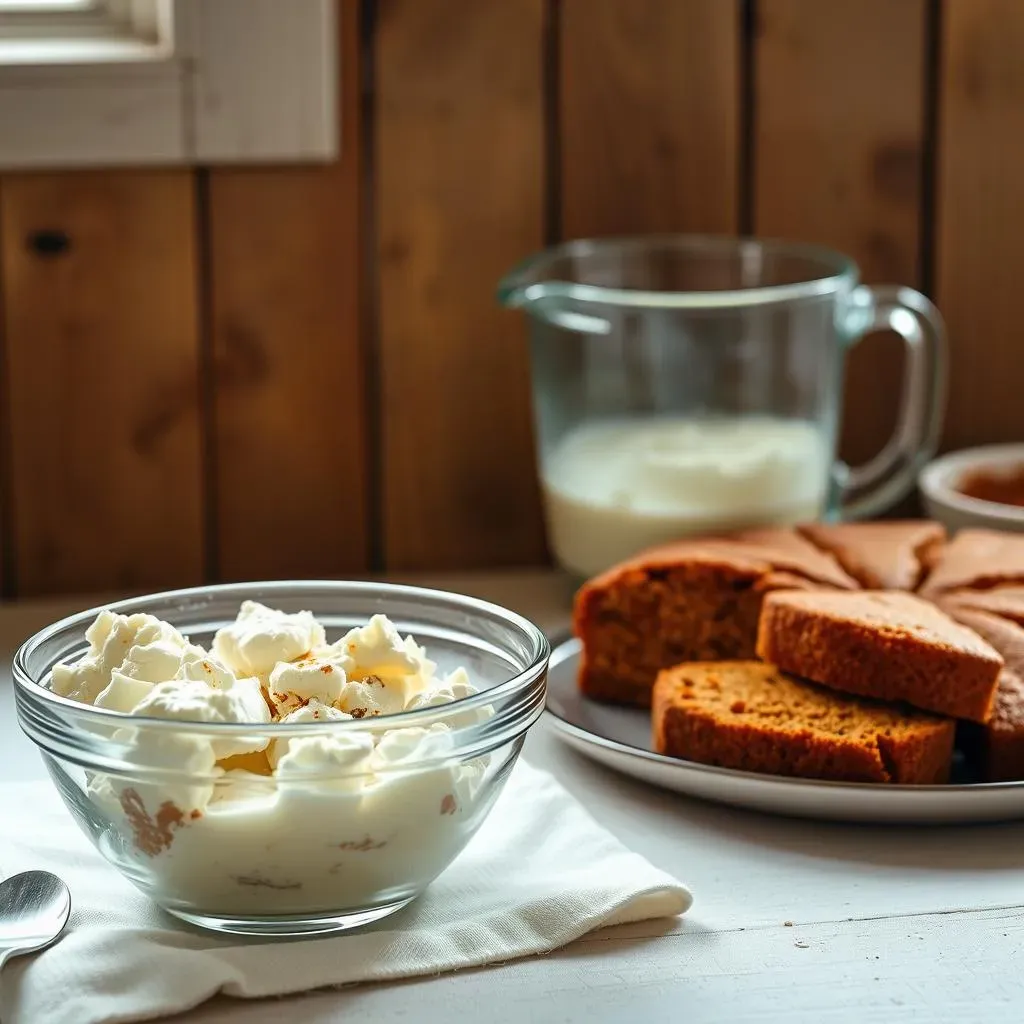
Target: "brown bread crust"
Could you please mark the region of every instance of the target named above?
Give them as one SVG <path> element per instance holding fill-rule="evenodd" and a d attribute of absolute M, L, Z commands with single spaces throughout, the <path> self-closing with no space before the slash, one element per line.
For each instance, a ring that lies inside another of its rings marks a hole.
<path fill-rule="evenodd" d="M 932 598 L 943 592 L 961 588 L 986 589 L 1005 584 L 1024 583 L 1024 535 L 981 529 L 966 529 L 959 531 L 943 550 L 933 569 L 919 589 L 920 595 Z"/>
<path fill-rule="evenodd" d="M 923 713 L 841 695 L 788 676 L 765 662 L 739 662 L 684 664 L 661 672 L 654 687 L 652 719 L 654 749 L 661 753 L 702 763 L 760 773 L 851 782 L 936 784 L 948 781 L 955 723 Z"/>
<path fill-rule="evenodd" d="M 584 586 L 577 594 L 574 609 L 574 630 L 583 642 L 578 685 L 587 696 L 604 701 L 649 706 L 652 687 L 658 670 L 681 661 L 752 658 L 763 593 L 756 585 L 772 571 L 767 563 L 736 558 L 709 548 L 682 553 L 677 561 L 657 560 L 649 564 L 627 565 Z"/>
<path fill-rule="evenodd" d="M 653 549 L 614 568 L 585 584 L 575 596 L 573 630 L 583 643 L 578 685 L 587 696 L 601 701 L 649 706 L 654 681 L 659 670 L 679 662 L 752 658 L 764 593 L 781 588 L 820 588 L 831 584 L 844 587 L 856 586 L 832 558 L 815 551 L 793 532 L 764 530 L 740 536 L 751 538 L 686 541 Z"/>
<path fill-rule="evenodd" d="M 783 669 L 839 691 L 890 701 L 899 701 L 943 715 L 984 722 L 989 716 L 1003 659 L 991 646 L 929 603 L 907 593 L 867 591 L 857 593 L 781 591 L 766 596 L 760 620 L 756 648 L 757 655 Z"/>
<path fill-rule="evenodd" d="M 984 725 L 979 727 L 983 781 L 994 782 L 1024 780 L 1024 628 L 1018 624 L 985 611 L 966 607 L 954 607 L 949 612 L 959 621 L 970 628 L 997 650 L 1004 659 L 1005 666 L 1000 675 L 990 718 Z"/>
<path fill-rule="evenodd" d="M 996 782 L 1024 780 L 1024 678 L 1019 671 L 1004 671 L 1001 675 L 990 721 L 985 726 L 983 765 L 985 781 Z"/>
<path fill-rule="evenodd" d="M 764 528 L 739 532 L 729 538 L 731 542 L 742 546 L 741 550 L 753 553 L 779 571 L 784 571 L 827 586 L 839 589 L 859 589 L 859 583 L 842 568 L 832 554 L 818 549 L 793 529 L 785 528 Z"/>
<path fill-rule="evenodd" d="M 942 524 L 927 520 L 906 520 L 875 523 L 832 524 L 818 523 L 805 524 L 798 527 L 799 532 L 818 548 L 830 552 L 846 572 L 867 589 L 887 589 L 912 590 L 917 587 L 946 539 L 946 532 Z"/>
<path fill-rule="evenodd" d="M 958 618 L 955 611 L 962 609 L 981 611 L 996 615 L 1020 625 L 1024 625 L 1024 586 L 1011 585 L 995 587 L 989 590 L 978 590 L 964 589 L 945 592 L 936 597 L 936 603 L 954 617 Z"/>

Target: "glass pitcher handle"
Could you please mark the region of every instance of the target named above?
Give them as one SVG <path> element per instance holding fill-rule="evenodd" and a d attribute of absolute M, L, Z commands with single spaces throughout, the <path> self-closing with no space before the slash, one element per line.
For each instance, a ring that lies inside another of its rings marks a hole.
<path fill-rule="evenodd" d="M 919 470 L 932 458 L 938 446 L 946 400 L 947 380 L 947 349 L 944 323 L 936 307 L 922 294 L 911 288 L 896 286 L 859 286 L 852 294 L 843 331 L 851 346 L 873 331 L 892 330 L 902 338 L 907 354 L 899 415 L 893 434 L 880 452 L 862 466 L 850 467 L 839 461 L 836 468 L 840 494 L 839 514 L 842 519 L 864 518 L 883 511 L 906 495 L 913 487 Z"/>

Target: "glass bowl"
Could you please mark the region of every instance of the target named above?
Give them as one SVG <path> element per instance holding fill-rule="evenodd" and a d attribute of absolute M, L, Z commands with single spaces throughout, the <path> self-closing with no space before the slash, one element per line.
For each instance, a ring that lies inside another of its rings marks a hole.
<path fill-rule="evenodd" d="M 550 645 L 539 628 L 509 610 L 469 597 L 413 587 L 361 582 L 291 581 L 202 587 L 140 597 L 108 606 L 121 615 L 144 611 L 171 623 L 196 643 L 208 646 L 216 630 L 233 621 L 242 601 L 254 600 L 288 612 L 310 610 L 328 631 L 328 641 L 384 612 L 403 634 L 411 633 L 443 674 L 463 665 L 481 693 L 446 705 L 373 718 L 280 725 L 213 724 L 146 718 L 92 707 L 58 696 L 48 688 L 54 664 L 79 658 L 87 649 L 84 632 L 100 609 L 82 612 L 49 626 L 25 642 L 13 660 L 19 724 L 37 746 L 67 808 L 104 857 L 159 906 L 188 922 L 218 931 L 272 936 L 303 935 L 348 929 L 392 914 L 420 894 L 458 855 L 486 818 L 516 761 L 527 731 L 543 711 Z M 210 741 L 222 752 L 256 735 L 277 740 L 345 733 L 358 740 L 412 729 L 388 740 L 404 753 L 380 766 L 317 763 L 312 774 L 260 775 L 230 769 L 244 759 L 214 769 L 188 770 L 189 754 Z M 451 730 L 426 730 L 441 722 Z"/>

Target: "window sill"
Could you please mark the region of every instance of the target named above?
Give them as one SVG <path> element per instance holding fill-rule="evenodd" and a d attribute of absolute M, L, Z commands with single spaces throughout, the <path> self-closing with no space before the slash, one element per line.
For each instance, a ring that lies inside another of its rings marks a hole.
<path fill-rule="evenodd" d="M 336 8 L 331 0 L 174 0 L 174 44 L 131 37 L 6 38 L 0 41 L 0 169 L 33 169 L 162 164 L 166 165 L 326 161 L 338 156 L 338 88 Z"/>
<path fill-rule="evenodd" d="M 69 74 L 75 68 L 143 62 L 169 58 L 170 54 L 166 47 L 140 40 L 120 38 L 70 38 L 42 41 L 21 39 L 0 39 L 0 85 L 10 76 L 27 71 L 48 72 L 58 68 Z"/>

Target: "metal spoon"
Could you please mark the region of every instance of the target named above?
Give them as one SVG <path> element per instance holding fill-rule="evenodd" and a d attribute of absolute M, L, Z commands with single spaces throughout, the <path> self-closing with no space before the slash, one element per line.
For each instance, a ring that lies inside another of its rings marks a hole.
<path fill-rule="evenodd" d="M 67 885 L 54 874 L 38 869 L 17 874 L 0 882 L 0 969 L 9 957 L 41 950 L 53 943 L 61 934 L 69 918 L 71 906 L 71 897 Z"/>

